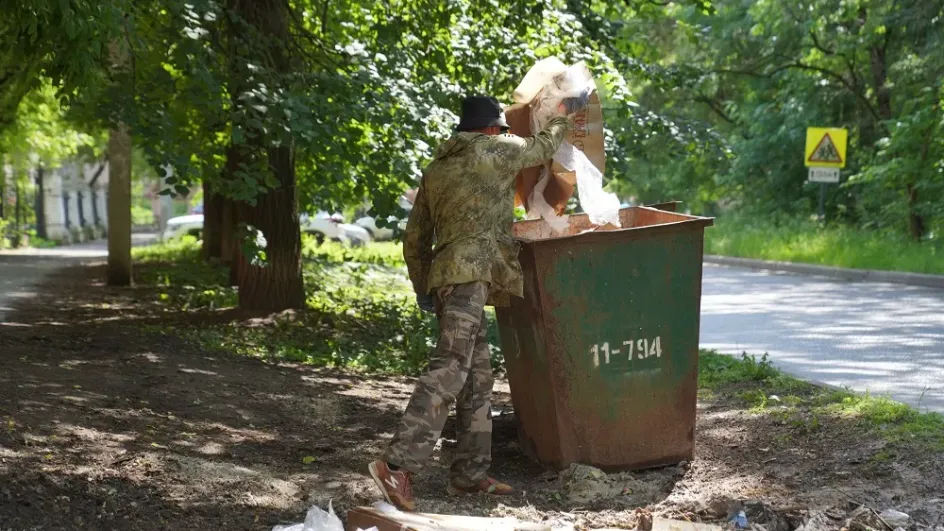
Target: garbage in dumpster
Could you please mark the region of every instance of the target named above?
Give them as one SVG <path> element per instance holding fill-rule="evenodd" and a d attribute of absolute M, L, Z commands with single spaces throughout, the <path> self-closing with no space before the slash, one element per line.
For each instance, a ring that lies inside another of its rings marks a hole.
<path fill-rule="evenodd" d="M 519 174 L 516 184 L 516 204 L 524 205 L 530 219 L 544 218 L 558 234 L 568 227 L 568 217 L 562 214 L 576 187 L 582 209 L 588 214 L 593 224 L 620 227 L 619 210 L 620 204 L 617 196 L 603 191 L 603 174 L 605 163 L 603 135 L 602 109 L 593 78 L 585 64 L 580 62 L 568 67 L 554 57 L 537 62 L 529 71 L 514 93 L 516 104 L 505 110 L 512 134 L 528 136 L 541 130 L 551 118 L 559 113 L 558 108 L 563 104 L 573 119 L 573 129 L 552 159 L 541 166 L 525 169 Z"/>
<path fill-rule="evenodd" d="M 288 525 L 278 525 L 274 527 L 272 531 L 344 531 L 344 527 L 341 521 L 334 512 L 331 501 L 329 501 L 327 512 L 321 509 L 317 506 L 312 506 L 308 511 L 304 523 Z M 363 530 L 359 529 L 357 531 L 377 531 L 376 527 Z"/>

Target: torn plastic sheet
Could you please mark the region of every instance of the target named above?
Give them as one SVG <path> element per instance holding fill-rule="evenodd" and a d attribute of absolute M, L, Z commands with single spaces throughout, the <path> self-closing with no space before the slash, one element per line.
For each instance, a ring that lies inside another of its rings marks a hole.
<path fill-rule="evenodd" d="M 588 214 L 590 222 L 596 225 L 612 224 L 617 227 L 621 226 L 619 215 L 620 202 L 616 195 L 603 190 L 603 174 L 582 152 L 569 142 L 564 141 L 552 160 L 576 175 L 578 200 L 583 211 Z M 531 102 L 532 131 L 541 131 L 550 119 L 560 114 L 559 107 L 564 100 L 586 102 L 589 94 L 596 90 L 596 85 L 585 63 L 579 62 L 552 77 Z M 556 232 L 563 232 L 569 224 L 566 216 L 558 216 L 544 198 L 543 194 L 549 175 L 545 166 L 545 172 L 533 190 L 528 204 L 535 215 L 544 218 Z M 545 71 L 540 79 L 548 79 Z"/>
<path fill-rule="evenodd" d="M 595 225 L 604 225 L 609 223 L 617 227 L 621 226 L 619 214 L 620 202 L 616 195 L 603 190 L 603 175 L 589 160 L 582 151 L 578 150 L 570 143 L 564 141 L 553 159 L 569 170 L 574 172 L 577 177 L 578 198 L 581 206 L 588 215 L 590 222 Z"/>

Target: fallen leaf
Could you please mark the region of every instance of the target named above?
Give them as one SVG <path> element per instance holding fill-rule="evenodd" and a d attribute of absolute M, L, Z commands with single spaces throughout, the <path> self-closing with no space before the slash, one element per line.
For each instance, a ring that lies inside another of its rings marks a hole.
<path fill-rule="evenodd" d="M 310 456 L 305 456 L 302 460 L 303 464 L 307 464 L 306 465 L 314 463 L 317 459 L 313 456 L 308 455 Z"/>

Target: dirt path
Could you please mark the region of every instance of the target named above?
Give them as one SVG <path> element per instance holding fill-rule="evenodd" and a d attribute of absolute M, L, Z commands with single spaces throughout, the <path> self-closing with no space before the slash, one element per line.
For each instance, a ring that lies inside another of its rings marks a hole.
<path fill-rule="evenodd" d="M 118 291 L 100 286 L 100 268 L 73 269 L 50 277 L 39 296 L 21 300 L 0 331 L 0 531 L 41 529 L 218 530 L 269 530 L 274 524 L 301 520 L 307 506 L 332 499 L 340 510 L 376 501 L 377 495 L 363 470 L 389 437 L 411 388 L 409 379 L 377 378 L 200 352 L 161 331 L 171 326 L 199 326 L 201 319 L 234 319 L 232 314 L 169 316 L 154 304 L 155 292 L 145 287 Z M 494 471 L 520 488 L 519 494 L 498 502 L 479 498 L 451 498 L 444 494 L 453 441 L 450 426 L 429 472 L 418 479 L 416 489 L 420 507 L 425 511 L 483 515 L 515 515 L 554 523 L 632 528 L 638 507 L 666 515 L 718 521 L 725 518 L 733 500 L 747 501 L 753 519 L 768 531 L 791 531 L 809 517 L 808 509 L 833 511 L 827 528 L 841 528 L 843 516 L 859 504 L 904 510 L 912 515 L 914 525 L 943 525 L 944 462 L 939 453 L 902 454 L 876 439 L 864 439 L 855 427 L 837 422 L 813 431 L 750 413 L 727 401 L 701 401 L 699 412 L 696 461 L 689 466 L 632 474 L 597 475 L 581 470 L 564 479 L 521 456 L 507 394 L 499 387 L 495 422 Z"/>

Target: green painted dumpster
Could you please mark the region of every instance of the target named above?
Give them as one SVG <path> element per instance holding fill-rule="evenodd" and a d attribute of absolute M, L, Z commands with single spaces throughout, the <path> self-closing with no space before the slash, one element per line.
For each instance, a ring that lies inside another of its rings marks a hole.
<path fill-rule="evenodd" d="M 586 216 L 572 216 L 568 234 L 553 237 L 549 226 L 541 220 L 517 222 L 513 231 L 521 245 L 520 260 L 526 281 L 523 299 L 514 298 L 510 307 L 497 308 L 500 335 L 523 451 L 543 463 L 560 469 L 579 462 L 608 470 L 640 469 L 676 463 L 693 458 L 704 229 L 714 220 L 646 207 L 621 209 L 622 229 L 593 231 Z"/>

